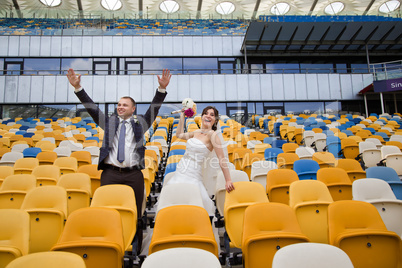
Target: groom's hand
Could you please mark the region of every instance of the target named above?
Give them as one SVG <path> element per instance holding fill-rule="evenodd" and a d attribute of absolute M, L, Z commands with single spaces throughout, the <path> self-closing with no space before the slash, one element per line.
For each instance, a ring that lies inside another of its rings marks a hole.
<path fill-rule="evenodd" d="M 166 89 L 170 81 L 170 79 L 172 75 L 170 74 L 170 70 L 166 69 L 163 69 L 162 77 L 161 77 L 158 75 L 157 74 L 159 86 L 162 89 Z"/>
<path fill-rule="evenodd" d="M 81 76 L 79 73 L 78 77 L 72 68 L 71 68 L 68 70 L 67 77 L 71 85 L 76 89 L 77 89 L 81 88 L 80 81 Z"/>

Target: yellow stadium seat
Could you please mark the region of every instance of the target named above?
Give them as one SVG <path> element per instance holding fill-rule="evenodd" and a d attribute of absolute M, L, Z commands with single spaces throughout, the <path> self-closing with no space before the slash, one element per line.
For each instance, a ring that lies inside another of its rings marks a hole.
<path fill-rule="evenodd" d="M 322 182 L 314 180 L 299 180 L 291 184 L 289 190 L 289 206 L 295 210 L 302 232 L 307 235 L 312 242 L 323 243 L 328 243 L 328 205 L 334 202 L 326 185 Z"/>
<path fill-rule="evenodd" d="M 126 185 L 120 185 L 116 184 L 114 185 L 107 185 L 99 187 L 95 192 L 91 203 L 91 207 L 106 207 L 116 209 L 120 213 L 122 224 L 124 246 L 123 250 L 127 250 L 131 244 L 137 229 L 137 209 L 135 197 L 134 192 L 132 188 Z"/>
<path fill-rule="evenodd" d="M 14 209 L 18 209 L 20 208 L 27 193 L 32 189 L 36 187 L 36 180 L 35 176 L 27 174 L 21 174 L 17 175 L 11 175 L 6 177 L 3 182 L 0 189 L 0 209 L 7 208 Z"/>
<path fill-rule="evenodd" d="M 218 246 L 214 236 L 208 213 L 204 208 L 198 206 L 186 205 L 174 205 L 176 206 L 165 207 L 159 211 L 156 217 L 154 230 L 149 248 L 149 254 L 152 255 L 154 253 L 165 249 L 181 247 L 202 249 L 210 252 L 218 257 Z"/>
<path fill-rule="evenodd" d="M 85 165 L 78 168 L 77 172 L 89 174 L 91 181 L 91 193 L 93 194 L 96 190 L 96 189 L 100 187 L 100 180 L 102 172 L 102 170 L 98 170 L 98 165 L 94 164 L 90 164 L 92 165 Z"/>
<path fill-rule="evenodd" d="M 54 163 L 54 165 L 58 166 L 60 169 L 60 175 L 71 173 L 75 173 L 77 171 L 78 167 L 78 162 L 76 158 L 74 157 L 60 157 L 62 158 L 57 158 Z"/>
<path fill-rule="evenodd" d="M 54 165 L 45 165 L 41 166 L 38 166 L 33 169 L 32 173 L 36 178 L 36 185 L 39 186 L 44 186 L 57 185 L 58 180 L 60 176 L 60 169 L 58 166 Z"/>
<path fill-rule="evenodd" d="M 57 242 L 64 227 L 64 222 L 67 216 L 67 196 L 66 191 L 64 188 L 57 186 L 44 186 L 35 188 L 28 192 L 20 208 L 30 213 L 30 239 L 29 252 L 31 253 L 45 251 L 49 251 L 52 247 Z"/>
<path fill-rule="evenodd" d="M 124 247 L 120 215 L 115 209 L 107 208 L 97 208 L 91 207 L 77 210 L 70 215 L 66 223 L 66 225 L 58 242 L 52 249 L 52 251 L 62 251 L 74 253 L 82 257 L 87 268 L 96 268 L 100 267 L 117 268 L 122 268 L 124 252 Z"/>
<path fill-rule="evenodd" d="M 394 232 L 388 231 L 377 210 L 372 204 L 366 202 L 353 200 L 343 200 L 332 203 L 328 209 L 329 237 L 330 244 L 338 247 L 347 253 L 355 268 L 400 267 L 401 263 L 401 238 Z"/>
<path fill-rule="evenodd" d="M 266 191 L 268 198 L 271 202 L 276 202 L 285 204 L 289 206 L 289 192 L 290 184 L 295 181 L 299 180 L 297 173 L 295 171 L 288 169 L 274 169 L 269 171 L 266 177 Z"/>
<path fill-rule="evenodd" d="M 0 226 L 0 246 L 0 267 L 12 267 L 14 266 L 7 265 L 14 260 L 28 254 L 29 244 L 29 214 L 23 210 L 15 209 L 0 209 L 0 219 L 1 217 Z"/>
<path fill-rule="evenodd" d="M 256 203 L 263 203 L 268 201 L 265 190 L 261 184 L 254 182 L 244 182 L 233 182 L 235 188 L 236 189 L 229 194 L 226 194 L 224 206 L 224 210 L 225 228 L 228 235 L 230 239 L 232 245 L 237 248 L 241 248 L 242 235 L 244 214 L 245 209 L 249 206 Z"/>
<path fill-rule="evenodd" d="M 327 186 L 331 194 L 333 201 L 344 200 L 352 200 L 352 184 L 346 171 L 340 168 L 322 168 L 317 171 L 317 180 L 324 182 Z"/>
<path fill-rule="evenodd" d="M 307 236 L 302 233 L 294 211 L 287 205 L 276 203 L 261 203 L 251 205 L 244 211 L 244 224 L 242 240 L 243 263 L 245 268 L 256 268 L 271 267 L 274 256 L 278 250 L 288 245 L 296 243 L 309 242 Z"/>
<path fill-rule="evenodd" d="M 85 262 L 81 257 L 76 254 L 71 253 L 67 252 L 41 252 L 37 253 L 34 253 L 18 258 L 10 263 L 6 268 L 21 268 L 25 267 L 38 268 L 51 268 L 55 267 L 62 268 L 68 268 L 72 267 L 77 268 L 86 268 Z"/>
<path fill-rule="evenodd" d="M 14 165 L 14 174 L 31 174 L 34 168 L 38 166 L 39 166 L 39 160 L 35 158 L 23 158 L 16 160 L 16 161 Z"/>
<path fill-rule="evenodd" d="M 66 190 L 67 194 L 67 218 L 74 211 L 81 208 L 89 207 L 90 203 L 90 199 L 92 195 L 91 190 L 91 181 L 89 175 L 84 173 L 71 173 L 60 176 L 58 180 L 57 185 L 62 187 Z"/>

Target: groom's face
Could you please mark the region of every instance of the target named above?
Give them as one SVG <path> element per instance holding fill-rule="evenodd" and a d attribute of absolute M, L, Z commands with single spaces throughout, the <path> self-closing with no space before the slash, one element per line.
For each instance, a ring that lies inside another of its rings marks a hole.
<path fill-rule="evenodd" d="M 122 118 L 125 119 L 126 119 L 130 118 L 133 114 L 135 110 L 136 107 L 135 106 L 130 99 L 126 98 L 121 98 L 118 103 L 117 110 L 118 115 Z"/>

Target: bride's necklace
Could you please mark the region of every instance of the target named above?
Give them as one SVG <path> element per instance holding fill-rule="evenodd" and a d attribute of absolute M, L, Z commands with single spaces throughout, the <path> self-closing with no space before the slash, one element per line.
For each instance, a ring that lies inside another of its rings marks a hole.
<path fill-rule="evenodd" d="M 207 134 L 209 131 L 209 129 L 203 130 L 204 129 L 200 129 L 200 132 L 203 134 Z"/>

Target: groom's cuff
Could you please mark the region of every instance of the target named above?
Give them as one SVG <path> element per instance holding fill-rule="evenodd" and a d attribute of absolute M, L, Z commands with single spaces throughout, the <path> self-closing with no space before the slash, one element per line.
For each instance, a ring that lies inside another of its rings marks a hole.
<path fill-rule="evenodd" d="M 167 88 L 163 89 L 159 87 L 158 88 L 157 90 L 161 93 L 166 93 L 166 89 Z"/>

